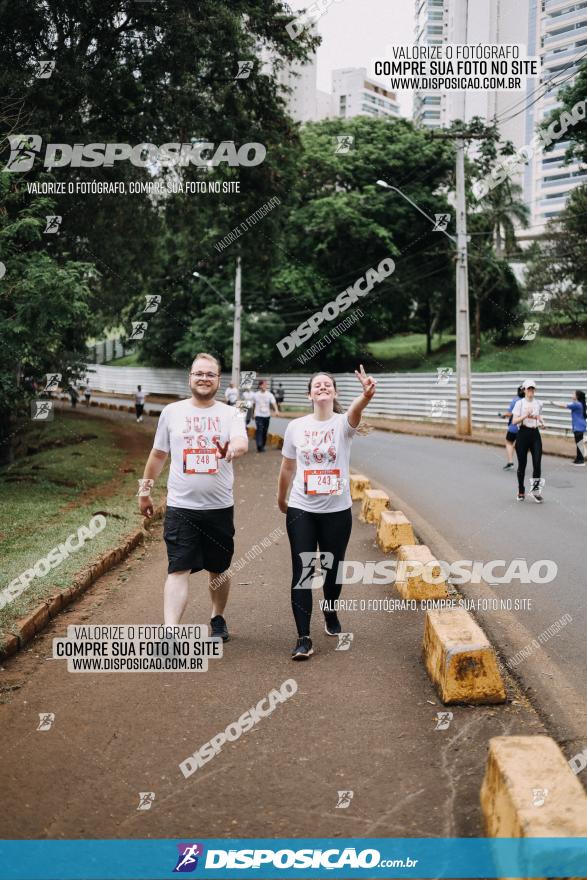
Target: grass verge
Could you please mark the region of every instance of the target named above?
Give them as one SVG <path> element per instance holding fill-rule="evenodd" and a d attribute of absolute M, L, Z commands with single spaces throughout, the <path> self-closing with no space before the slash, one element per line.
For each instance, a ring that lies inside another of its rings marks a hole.
<path fill-rule="evenodd" d="M 2 546 L 2 568 L 0 591 L 83 526 L 87 526 L 92 516 L 101 512 L 108 522 L 101 532 L 43 576 L 35 576 L 21 595 L 0 609 L 0 631 L 10 631 L 12 624 L 51 594 L 68 587 L 75 576 L 103 553 L 119 544 L 123 536 L 135 530 L 141 523 L 135 495 L 137 471 L 142 469 L 144 460 L 129 459 L 121 426 L 107 420 L 89 419 L 67 412 L 58 411 L 54 421 L 46 423 L 32 422 L 26 439 L 29 446 L 40 448 L 36 454 L 28 455 L 0 470 L 0 539 Z M 165 491 L 165 480 L 161 479 L 159 494 L 153 497 L 160 504 Z M 145 435 L 145 459 L 150 444 Z M 79 442 L 80 435 L 93 438 Z M 50 447 L 54 441 L 65 445 Z M 138 437 L 131 435 L 136 448 Z"/>
<path fill-rule="evenodd" d="M 530 373 L 534 371 L 560 371 L 585 369 L 587 365 L 587 339 L 561 339 L 538 336 L 533 342 L 520 342 L 503 347 L 484 340 L 480 358 L 471 360 L 472 372 L 513 372 Z M 368 344 L 369 350 L 381 365 L 372 367 L 373 371 L 393 371 L 430 372 L 441 366 L 455 367 L 455 356 L 454 337 L 444 337 L 442 346 L 437 348 L 429 357 L 425 353 L 425 336 L 421 334 L 407 334 Z"/>

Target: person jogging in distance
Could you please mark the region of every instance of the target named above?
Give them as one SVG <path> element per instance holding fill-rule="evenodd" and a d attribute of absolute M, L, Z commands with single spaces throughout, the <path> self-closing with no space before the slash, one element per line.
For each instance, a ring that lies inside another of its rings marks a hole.
<path fill-rule="evenodd" d="M 584 392 L 580 390 L 575 390 L 571 402 L 566 404 L 558 403 L 554 401 L 550 401 L 551 405 L 561 408 L 566 408 L 571 411 L 572 423 L 572 428 L 576 445 L 576 455 L 572 464 L 576 466 L 585 466 L 584 448 L 583 440 L 587 425 L 586 397 Z"/>
<path fill-rule="evenodd" d="M 209 573 L 209 588 L 212 605 L 211 636 L 228 640 L 229 636 L 224 614 L 230 588 L 230 578 L 223 575 L 230 566 L 234 550 L 234 509 L 232 460 L 246 453 L 248 446 L 244 421 L 237 410 L 214 399 L 220 385 L 220 364 L 212 354 L 200 353 L 194 359 L 189 376 L 191 398 L 172 403 L 164 407 L 160 416 L 152 449 L 145 467 L 143 479 L 139 481 L 139 508 L 142 515 L 153 516 L 152 486 L 164 467 L 167 457 L 171 454 L 164 533 L 168 558 L 168 574 L 164 589 L 164 623 L 170 625 L 179 624 L 187 603 L 190 573 L 205 570 Z"/>
<path fill-rule="evenodd" d="M 252 419 L 252 415 L 254 406 L 254 394 L 250 387 L 248 387 L 243 390 L 242 394 L 243 400 L 246 405 L 246 421 L 245 421 L 247 428 Z"/>
<path fill-rule="evenodd" d="M 89 377 L 87 377 L 85 385 L 83 394 L 84 394 L 85 405 L 88 406 L 90 405 L 91 393 L 91 388 L 89 380 Z"/>
<path fill-rule="evenodd" d="M 278 383 L 277 387 L 274 392 L 275 398 L 279 408 L 284 401 L 285 396 L 285 392 L 282 383 Z"/>
<path fill-rule="evenodd" d="M 516 440 L 519 430 L 517 425 L 512 424 L 512 412 L 515 405 L 519 399 L 524 398 L 525 393 L 521 385 L 517 390 L 517 396 L 511 400 L 506 413 L 498 413 L 499 417 L 508 419 L 508 429 L 506 433 L 506 448 L 507 462 L 503 469 L 510 470 L 514 468 L 513 458 Z"/>
<path fill-rule="evenodd" d="M 225 402 L 230 406 L 235 406 L 239 396 L 238 391 L 232 382 L 230 382 L 227 387 L 224 394 Z"/>
<path fill-rule="evenodd" d="M 313 406 L 313 413 L 290 421 L 285 432 L 277 497 L 279 509 L 285 514 L 292 561 L 291 602 L 298 638 L 291 657 L 295 660 L 307 660 L 313 653 L 310 626 L 313 605 L 311 588 L 316 552 L 319 547 L 323 579 L 325 630 L 328 636 L 337 636 L 342 630 L 335 607 L 342 588 L 337 578 L 339 563 L 343 561 L 352 527 L 349 467 L 352 440 L 358 431 L 363 411 L 375 394 L 376 380 L 366 375 L 362 365 L 355 373 L 362 387 L 362 393 L 355 398 L 346 412 L 342 411 L 336 396 L 336 383 L 333 376 L 322 371 L 313 375 L 308 386 L 308 397 Z M 288 503 L 286 497 L 293 476 L 294 480 Z"/>
<path fill-rule="evenodd" d="M 258 390 L 253 394 L 254 406 L 254 412 L 256 427 L 256 440 L 257 452 L 264 452 L 266 444 L 271 412 L 276 416 L 279 415 L 279 411 L 276 400 L 273 394 L 267 390 L 267 382 L 261 379 L 258 384 Z"/>
<path fill-rule="evenodd" d="M 143 422 L 143 415 L 145 399 L 145 394 L 142 390 L 142 386 L 138 384 L 137 389 L 134 397 L 135 401 L 135 405 L 136 419 L 137 423 Z"/>
<path fill-rule="evenodd" d="M 512 412 L 512 424 L 519 425 L 519 430 L 516 445 L 516 452 L 518 460 L 517 476 L 518 480 L 518 490 L 517 501 L 525 501 L 525 474 L 527 463 L 528 452 L 531 453 L 533 468 L 532 497 L 538 503 L 543 503 L 543 498 L 541 492 L 541 472 L 542 442 L 539 428 L 544 426 L 542 415 L 543 403 L 535 398 L 536 383 L 531 379 L 526 379 L 522 386 L 526 397 L 517 401 Z"/>

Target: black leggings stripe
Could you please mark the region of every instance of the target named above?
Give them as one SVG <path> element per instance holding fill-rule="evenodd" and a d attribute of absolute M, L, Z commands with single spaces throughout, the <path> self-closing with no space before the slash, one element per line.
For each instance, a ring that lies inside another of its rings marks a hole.
<path fill-rule="evenodd" d="M 339 564 L 344 558 L 352 527 L 352 508 L 330 513 L 313 513 L 296 508 L 288 507 L 286 522 L 292 558 L 292 582 L 291 595 L 292 609 L 299 637 L 310 635 L 310 624 L 313 602 L 311 585 L 312 577 L 308 569 L 310 557 L 319 549 L 320 553 L 332 554 L 332 557 L 321 557 L 321 565 L 324 576 L 323 592 L 325 598 L 329 603 L 339 598 L 343 586 L 336 581 Z M 311 571 L 315 567 L 311 562 Z"/>

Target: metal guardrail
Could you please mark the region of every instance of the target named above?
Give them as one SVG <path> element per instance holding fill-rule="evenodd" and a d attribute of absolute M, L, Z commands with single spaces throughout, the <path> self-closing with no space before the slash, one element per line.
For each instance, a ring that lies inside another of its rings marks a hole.
<path fill-rule="evenodd" d="M 456 382 L 454 373 L 445 385 L 439 384 L 437 373 L 373 373 L 378 382 L 377 394 L 369 407 L 369 413 L 390 418 L 429 421 L 456 422 Z M 161 394 L 181 398 L 189 396 L 187 370 L 134 367 L 112 367 L 99 364 L 87 364 L 93 390 L 108 393 L 133 394 L 139 383 L 147 394 Z M 473 424 L 478 427 L 505 428 L 506 422 L 498 417 L 498 412 L 504 412 L 526 375 L 512 373 L 478 373 L 472 375 L 472 402 Z M 543 401 L 569 402 L 574 389 L 587 389 L 587 371 L 538 372 L 531 373 L 537 384 L 537 397 Z M 306 407 L 308 403 L 306 394 L 309 375 L 267 374 L 263 378 L 283 385 L 286 405 Z M 570 414 L 547 404 L 544 409 L 545 433 L 564 434 L 571 432 Z M 359 388 L 356 378 L 349 374 L 335 374 L 340 402 L 344 407 L 357 395 Z M 221 376 L 221 394 L 231 378 L 228 374 Z"/>

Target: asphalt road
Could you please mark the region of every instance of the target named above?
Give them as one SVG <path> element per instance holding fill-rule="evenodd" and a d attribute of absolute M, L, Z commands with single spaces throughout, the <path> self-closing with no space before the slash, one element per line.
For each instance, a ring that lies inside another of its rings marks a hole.
<path fill-rule="evenodd" d="M 587 739 L 587 644 L 584 633 L 587 602 L 585 531 L 587 523 L 587 469 L 575 468 L 564 459 L 548 456 L 543 459 L 544 493 L 545 503 L 540 506 L 530 499 L 518 504 L 515 470 L 504 473 L 505 453 L 497 448 L 446 440 L 376 431 L 369 436 L 355 439 L 351 465 L 389 493 L 394 508 L 405 508 L 421 540 L 430 545 L 438 558 L 451 562 L 457 559 L 483 561 L 525 559 L 529 563 L 544 559 L 555 561 L 558 571 L 554 582 L 526 584 L 516 580 L 508 584 L 458 587 L 464 595 L 530 600 L 531 608 L 480 612 L 476 614 L 501 652 L 505 663 L 529 644 L 532 655 L 516 664 L 513 670 L 564 738 Z M 572 619 L 557 635 L 543 637 L 537 648 L 531 642 L 567 613 Z M 284 419 L 272 419 L 271 429 L 282 433 L 287 423 Z M 569 460 L 574 451 L 569 443 Z"/>

